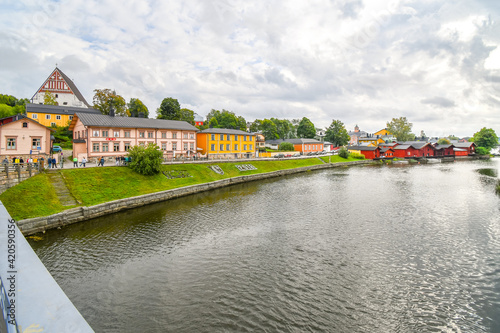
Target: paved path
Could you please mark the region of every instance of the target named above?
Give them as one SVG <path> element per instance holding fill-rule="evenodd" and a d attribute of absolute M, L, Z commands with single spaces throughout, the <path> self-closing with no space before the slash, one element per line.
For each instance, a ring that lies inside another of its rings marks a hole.
<path fill-rule="evenodd" d="M 47 175 L 51 183 L 54 187 L 57 195 L 60 201 L 63 206 L 73 206 L 78 204 L 77 200 L 73 196 L 70 192 L 64 181 L 62 174 L 58 170 L 54 169 L 49 169 L 51 170 L 47 170 Z"/>

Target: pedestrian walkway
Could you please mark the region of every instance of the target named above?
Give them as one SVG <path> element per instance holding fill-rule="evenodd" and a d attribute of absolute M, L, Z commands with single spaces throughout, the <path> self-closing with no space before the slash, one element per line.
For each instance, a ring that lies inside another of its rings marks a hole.
<path fill-rule="evenodd" d="M 63 177 L 59 171 L 55 169 L 47 169 L 47 175 L 51 183 L 55 189 L 59 200 L 63 206 L 71 206 L 78 205 L 77 200 L 73 197 L 65 183 Z"/>

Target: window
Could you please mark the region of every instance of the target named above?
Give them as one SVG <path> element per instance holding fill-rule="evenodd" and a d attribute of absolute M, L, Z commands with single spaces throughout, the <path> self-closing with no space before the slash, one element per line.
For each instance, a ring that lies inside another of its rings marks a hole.
<path fill-rule="evenodd" d="M 166 139 L 167 137 L 167 133 L 166 132 L 162 132 L 161 134 L 161 138 Z"/>
<path fill-rule="evenodd" d="M 55 122 L 51 122 L 51 127 L 53 127 L 57 126 Z"/>
<path fill-rule="evenodd" d="M 211 144 L 211 151 L 215 151 L 215 144 Z"/>
<path fill-rule="evenodd" d="M 114 152 L 118 152 L 120 149 L 120 143 L 118 142 L 114 142 L 113 145 L 113 150 Z"/>
<path fill-rule="evenodd" d="M 172 133 L 172 138 L 176 139 L 177 137 L 177 133 L 175 132 Z"/>
<path fill-rule="evenodd" d="M 38 115 L 36 114 L 32 114 L 32 119 L 37 119 L 38 117 Z"/>
<path fill-rule="evenodd" d="M 226 140 L 230 141 L 228 140 L 230 140 L 230 136 L 228 133 L 226 136 Z"/>
<path fill-rule="evenodd" d="M 102 137 L 108 137 L 108 131 L 106 130 L 107 131 L 102 131 Z"/>
<path fill-rule="evenodd" d="M 99 143 L 93 143 L 93 152 L 99 152 Z"/>
<path fill-rule="evenodd" d="M 45 117 L 45 119 L 49 120 L 50 118 L 51 120 L 51 115 L 49 114 L 48 113 Z"/>
<path fill-rule="evenodd" d="M 63 102 L 63 105 L 67 105 L 68 103 L 67 102 Z"/>
<path fill-rule="evenodd" d="M 224 135 L 222 134 L 220 134 L 220 140 L 224 140 Z"/>
<path fill-rule="evenodd" d="M 247 146 L 246 143 L 243 147 L 243 151 L 244 149 L 246 152 L 247 148 Z"/>
<path fill-rule="evenodd" d="M 125 131 L 124 133 L 124 137 L 129 138 L 130 136 L 130 131 Z"/>
<path fill-rule="evenodd" d="M 215 134 L 211 134 L 211 140 L 215 140 Z"/>
<path fill-rule="evenodd" d="M 141 138 L 145 138 L 145 132 L 139 132 L 139 137 Z"/>
<path fill-rule="evenodd" d="M 251 150 L 253 150 L 253 146 L 251 143 L 249 146 L 250 151 Z"/>
<path fill-rule="evenodd" d="M 172 142 L 172 150 L 175 151 L 177 150 L 177 142 Z"/>
<path fill-rule="evenodd" d="M 103 143 L 102 146 L 102 152 L 108 152 L 109 150 L 109 144 L 107 143 Z"/>
<path fill-rule="evenodd" d="M 190 133 L 190 139 L 194 139 L 194 133 Z"/>
<path fill-rule="evenodd" d="M 234 150 L 237 151 L 238 149 L 238 144 L 235 144 L 234 146 Z"/>
<path fill-rule="evenodd" d="M 16 148 L 16 138 L 7 138 L 7 149 L 10 150 L 15 150 Z"/>
<path fill-rule="evenodd" d="M 120 138 L 120 131 L 114 131 L 114 137 L 118 138 L 119 136 Z"/>
<path fill-rule="evenodd" d="M 184 148 L 183 146 L 185 152 L 186 151 L 188 150 L 188 143 L 185 143 L 183 144 Z"/>
<path fill-rule="evenodd" d="M 224 151 L 224 145 L 222 144 L 220 144 L 220 151 Z"/>
<path fill-rule="evenodd" d="M 61 115 L 56 115 L 56 120 L 61 120 Z"/>
<path fill-rule="evenodd" d="M 125 142 L 124 145 L 124 149 L 125 151 L 129 151 L 130 149 L 130 142 Z"/>
<path fill-rule="evenodd" d="M 41 138 L 33 138 L 32 141 L 32 149 L 35 150 L 39 148 L 41 148 Z"/>
<path fill-rule="evenodd" d="M 167 143 L 163 142 L 161 144 L 161 150 L 166 151 L 167 149 Z"/>
<path fill-rule="evenodd" d="M 188 137 L 188 133 L 184 133 L 183 136 L 184 139 L 187 139 Z"/>
<path fill-rule="evenodd" d="M 27 122 L 23 122 L 22 128 L 23 127 L 24 128 L 28 128 L 28 123 Z"/>
<path fill-rule="evenodd" d="M 190 143 L 190 150 L 193 151 L 194 151 L 194 143 Z"/>
<path fill-rule="evenodd" d="M 238 135 L 234 135 L 234 140 L 237 141 L 238 139 Z"/>
<path fill-rule="evenodd" d="M 244 142 L 245 141 L 247 141 L 247 137 L 245 134 L 243 137 Z"/>
<path fill-rule="evenodd" d="M 155 133 L 151 132 L 148 132 L 148 138 L 154 138 L 153 134 Z"/>

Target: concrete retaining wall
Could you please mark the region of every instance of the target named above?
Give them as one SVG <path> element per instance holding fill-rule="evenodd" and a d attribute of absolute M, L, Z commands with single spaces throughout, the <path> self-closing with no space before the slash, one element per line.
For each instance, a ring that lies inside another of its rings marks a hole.
<path fill-rule="evenodd" d="M 83 221 L 129 209 L 193 194 L 241 183 L 271 178 L 294 174 L 309 171 L 336 167 L 367 164 L 373 162 L 370 160 L 364 160 L 362 161 L 318 165 L 292 169 L 282 170 L 273 172 L 235 177 L 208 183 L 195 185 L 169 190 L 128 198 L 113 201 L 89 207 L 79 207 L 67 210 L 53 215 L 29 219 L 21 220 L 17 222 L 19 228 L 24 235 L 28 235 L 74 223 Z"/>

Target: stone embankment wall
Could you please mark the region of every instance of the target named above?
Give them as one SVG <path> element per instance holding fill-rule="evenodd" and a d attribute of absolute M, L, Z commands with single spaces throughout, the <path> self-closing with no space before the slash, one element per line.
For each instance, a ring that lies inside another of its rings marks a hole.
<path fill-rule="evenodd" d="M 14 186 L 27 179 L 39 173 L 39 171 L 37 167 L 30 165 L 25 165 L 22 167 L 19 165 L 13 166 L 15 165 L 0 165 L 0 193 L 2 193 L 9 188 Z"/>
<path fill-rule="evenodd" d="M 79 207 L 67 210 L 53 215 L 23 220 L 18 221 L 18 226 L 24 235 L 32 234 L 74 223 L 83 221 L 113 213 L 146 205 L 206 191 L 241 183 L 288 175 L 298 173 L 309 171 L 336 167 L 367 164 L 373 162 L 370 160 L 363 160 L 363 161 L 329 164 L 325 164 L 300 168 L 283 170 L 273 172 L 235 177 L 203 184 L 189 186 L 128 198 L 113 201 L 89 207 Z"/>

